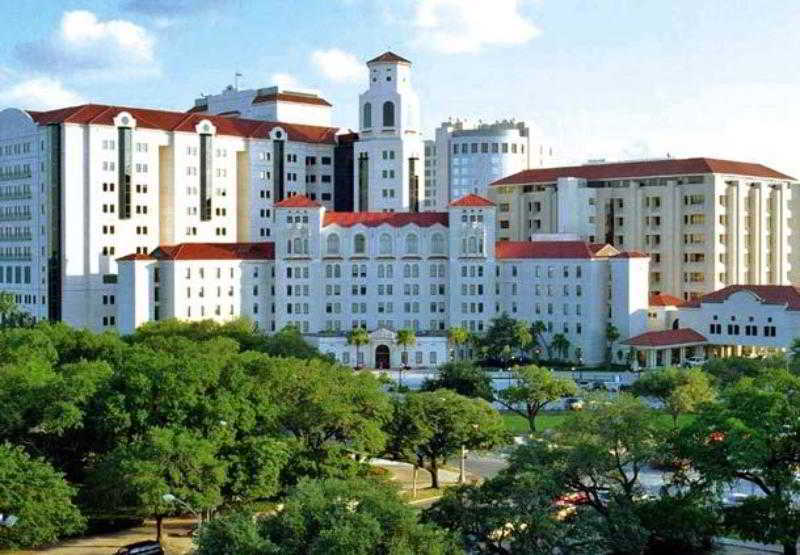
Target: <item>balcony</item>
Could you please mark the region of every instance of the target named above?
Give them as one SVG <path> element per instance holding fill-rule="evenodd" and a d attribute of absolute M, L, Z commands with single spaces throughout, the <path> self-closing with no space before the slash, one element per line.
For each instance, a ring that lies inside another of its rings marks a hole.
<path fill-rule="evenodd" d="M 31 254 L 6 254 L 0 253 L 0 261 L 31 261 Z"/>
<path fill-rule="evenodd" d="M 0 201 L 9 200 L 29 199 L 33 196 L 30 191 L 24 191 L 17 193 L 5 193 L 7 194 L 0 193 Z"/>
<path fill-rule="evenodd" d="M 10 181 L 23 179 L 27 179 L 32 177 L 31 170 L 26 172 L 21 172 L 0 174 L 0 182 L 5 181 Z"/>
<path fill-rule="evenodd" d="M 17 221 L 24 221 L 31 220 L 32 216 L 30 213 L 16 214 L 0 214 L 0 222 Z"/>
<path fill-rule="evenodd" d="M 29 233 L 25 234 L 18 234 L 14 235 L 0 236 L 0 242 L 8 242 L 25 241 L 29 241 L 32 239 L 32 235 Z"/>

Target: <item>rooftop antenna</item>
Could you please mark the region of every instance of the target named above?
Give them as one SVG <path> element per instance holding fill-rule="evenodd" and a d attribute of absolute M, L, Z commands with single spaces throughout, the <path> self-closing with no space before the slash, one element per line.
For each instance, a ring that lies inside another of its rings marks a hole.
<path fill-rule="evenodd" d="M 235 83 L 234 88 L 237 92 L 239 89 L 239 78 L 243 77 L 243 74 L 237 71 L 235 74 Z"/>

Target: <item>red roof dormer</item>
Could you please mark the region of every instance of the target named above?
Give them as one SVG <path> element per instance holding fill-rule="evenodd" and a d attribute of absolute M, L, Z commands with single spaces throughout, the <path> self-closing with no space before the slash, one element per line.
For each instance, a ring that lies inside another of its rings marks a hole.
<path fill-rule="evenodd" d="M 304 195 L 297 194 L 287 198 L 274 205 L 277 208 L 318 208 L 322 206 L 319 203 L 310 199 Z"/>
<path fill-rule="evenodd" d="M 469 194 L 450 203 L 450 207 L 481 207 L 496 206 L 493 202 L 485 198 L 475 194 Z"/>

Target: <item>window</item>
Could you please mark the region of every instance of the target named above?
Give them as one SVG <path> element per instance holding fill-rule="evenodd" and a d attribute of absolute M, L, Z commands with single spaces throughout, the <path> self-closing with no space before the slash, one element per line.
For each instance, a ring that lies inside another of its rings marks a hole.
<path fill-rule="evenodd" d="M 443 235 L 439 233 L 435 233 L 432 237 L 431 242 L 431 251 L 435 254 L 444 254 L 445 250 L 445 244 Z"/>
<path fill-rule="evenodd" d="M 327 254 L 339 254 L 340 248 L 340 242 L 338 234 L 332 234 L 327 237 Z"/>
<path fill-rule="evenodd" d="M 390 235 L 385 233 L 380 236 L 379 245 L 379 253 L 382 255 L 392 255 L 392 239 Z"/>
<path fill-rule="evenodd" d="M 392 101 L 386 101 L 383 105 L 383 127 L 395 127 L 395 107 Z"/>
<path fill-rule="evenodd" d="M 368 102 L 363 105 L 363 128 L 369 128 L 372 126 L 371 117 L 371 104 Z"/>
<path fill-rule="evenodd" d="M 418 238 L 416 234 L 410 234 L 406 236 L 406 254 L 418 254 Z"/>
<path fill-rule="evenodd" d="M 366 237 L 362 234 L 357 234 L 354 238 L 354 254 L 366 254 Z"/>

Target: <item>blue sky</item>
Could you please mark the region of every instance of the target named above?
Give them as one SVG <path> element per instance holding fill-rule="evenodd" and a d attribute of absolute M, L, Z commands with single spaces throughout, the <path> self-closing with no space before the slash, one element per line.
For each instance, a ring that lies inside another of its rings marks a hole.
<path fill-rule="evenodd" d="M 43 108 L 88 101 L 186 110 L 200 93 L 218 92 L 232 81 L 236 69 L 244 74 L 241 87 L 269 86 L 277 82 L 318 90 L 334 104 L 334 122 L 342 128 L 355 127 L 357 95 L 367 86 L 362 62 L 389 48 L 413 61 L 415 86 L 420 94 L 426 133 L 451 116 L 488 120 L 513 117 L 531 122 L 555 146 L 563 161 L 702 155 L 762 162 L 800 177 L 800 147 L 796 138 L 800 127 L 800 34 L 800 3 L 795 0 L 397 0 L 32 0 L 0 3 L 0 17 L 6 24 L 0 39 L 0 106 Z"/>

